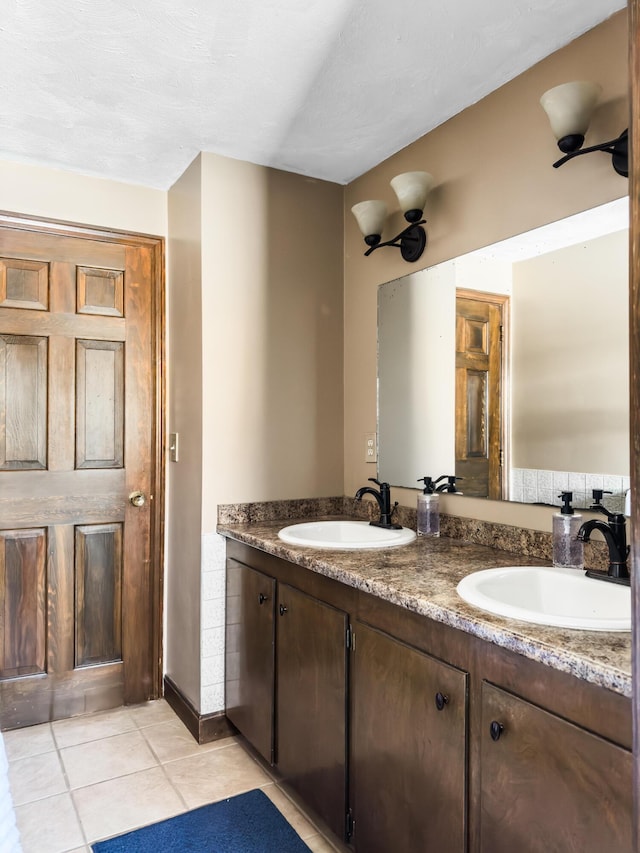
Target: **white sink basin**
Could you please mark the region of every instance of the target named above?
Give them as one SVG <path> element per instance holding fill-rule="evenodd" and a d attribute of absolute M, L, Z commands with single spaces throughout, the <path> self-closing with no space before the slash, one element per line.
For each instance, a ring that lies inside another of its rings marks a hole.
<path fill-rule="evenodd" d="M 494 614 L 534 623 L 559 627 L 598 631 L 631 631 L 631 604 L 630 587 L 588 578 L 580 570 L 539 567 L 504 567 L 475 572 L 464 578 L 457 586 L 457 593 L 468 603 Z"/>
<path fill-rule="evenodd" d="M 373 526 L 365 521 L 351 521 L 337 520 L 335 521 L 320 521 L 301 523 L 288 526 L 279 531 L 278 535 L 285 543 L 317 548 L 338 549 L 369 549 L 395 547 L 409 543 L 416 538 L 416 533 L 410 529 L 390 530 Z"/>

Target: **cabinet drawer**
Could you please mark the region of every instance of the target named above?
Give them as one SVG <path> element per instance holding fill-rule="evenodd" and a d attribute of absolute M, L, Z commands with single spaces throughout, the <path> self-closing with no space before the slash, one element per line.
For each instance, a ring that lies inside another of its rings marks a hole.
<path fill-rule="evenodd" d="M 482 853 L 513 853 L 516 849 L 533 853 L 632 853 L 632 753 L 488 683 L 482 685 L 481 762 L 481 804 L 480 827 Z"/>

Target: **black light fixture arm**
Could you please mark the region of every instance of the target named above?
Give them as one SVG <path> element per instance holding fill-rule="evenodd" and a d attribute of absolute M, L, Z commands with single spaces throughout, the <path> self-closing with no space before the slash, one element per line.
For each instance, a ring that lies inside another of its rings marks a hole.
<path fill-rule="evenodd" d="M 400 248 L 404 260 L 409 261 L 415 261 L 421 256 L 426 244 L 426 232 L 421 226 L 427 222 L 424 218 L 418 221 L 410 224 L 394 238 L 388 241 L 380 242 L 370 246 L 364 255 L 368 256 L 377 249 L 389 246 Z"/>
<path fill-rule="evenodd" d="M 553 168 L 557 168 L 575 157 L 597 151 L 602 151 L 611 155 L 614 170 L 623 177 L 628 177 L 628 131 L 626 128 L 618 138 L 596 145 L 570 152 L 553 164 Z"/>

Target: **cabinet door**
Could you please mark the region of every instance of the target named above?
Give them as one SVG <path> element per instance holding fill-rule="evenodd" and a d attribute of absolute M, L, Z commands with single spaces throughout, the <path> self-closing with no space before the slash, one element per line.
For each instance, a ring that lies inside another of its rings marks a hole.
<path fill-rule="evenodd" d="M 339 837 L 344 838 L 346 810 L 346 634 L 348 623 L 347 614 L 284 584 L 280 584 L 278 593 L 277 640 L 277 736 L 276 755 L 278 768 L 286 780 Z"/>
<path fill-rule="evenodd" d="M 353 840 L 357 851 L 366 853 L 428 853 L 432 851 L 463 852 L 465 848 L 465 751 L 467 704 L 467 674 L 437 660 L 361 623 L 355 623 L 355 649 L 352 659 L 352 747 L 351 754 L 355 827 Z"/>
<path fill-rule="evenodd" d="M 630 853 L 632 846 L 632 756 L 630 752 L 485 682 L 482 687 L 481 774 L 481 853 L 511 853 L 518 850 L 541 853 Z"/>
<path fill-rule="evenodd" d="M 274 717 L 274 616 L 276 581 L 268 576 L 232 559 L 227 559 L 226 665 L 225 669 L 226 713 L 228 718 L 267 761 L 273 763 Z"/>

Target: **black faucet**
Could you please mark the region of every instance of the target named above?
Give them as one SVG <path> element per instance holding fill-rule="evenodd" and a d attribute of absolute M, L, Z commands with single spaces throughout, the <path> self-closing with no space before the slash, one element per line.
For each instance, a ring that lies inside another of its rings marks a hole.
<path fill-rule="evenodd" d="M 455 482 L 464 478 L 451 475 L 443 475 L 435 480 L 436 487 L 435 492 L 459 493 L 458 492 Z M 446 483 L 440 482 L 446 479 Z"/>
<path fill-rule="evenodd" d="M 365 494 L 369 494 L 373 496 L 377 502 L 380 509 L 380 519 L 377 521 L 371 521 L 369 525 L 390 529 L 402 529 L 402 525 L 398 524 L 392 523 L 391 518 L 394 511 L 398 504 L 397 502 L 391 508 L 390 485 L 388 482 L 380 482 L 374 478 L 367 478 L 372 482 L 380 486 L 380 491 L 368 486 L 361 487 L 355 494 L 355 499 L 360 501 Z"/>
<path fill-rule="evenodd" d="M 601 504 L 603 490 L 593 490 L 593 502 L 589 509 L 600 512 L 607 516 L 608 522 L 606 523 L 598 519 L 594 519 L 584 522 L 578 530 L 577 537 L 581 542 L 589 542 L 592 531 L 597 530 L 601 532 L 607 544 L 609 552 L 609 565 L 607 573 L 588 570 L 584 573 L 589 577 L 626 585 L 630 585 L 630 576 L 627 565 L 627 559 L 630 549 L 626 541 L 626 520 L 624 514 L 611 512 Z"/>

